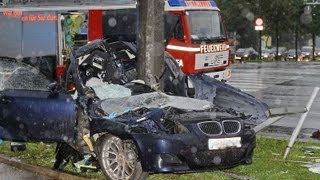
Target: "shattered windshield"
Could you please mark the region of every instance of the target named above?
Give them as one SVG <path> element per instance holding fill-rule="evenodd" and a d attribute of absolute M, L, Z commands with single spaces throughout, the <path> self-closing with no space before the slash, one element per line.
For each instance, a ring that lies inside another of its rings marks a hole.
<path fill-rule="evenodd" d="M 190 27 L 191 38 L 192 40 L 209 41 L 218 41 L 225 40 L 226 38 L 223 25 L 222 24 L 220 15 L 218 11 L 189 11 L 187 12 L 188 16 L 188 19 Z"/>
<path fill-rule="evenodd" d="M 9 58 L 0 58 L 0 91 L 6 89 L 18 89 L 39 90 L 47 90 L 46 85 L 50 84 L 51 80 L 47 79 L 45 75 L 44 75 L 37 69 L 31 66 L 13 59 Z"/>

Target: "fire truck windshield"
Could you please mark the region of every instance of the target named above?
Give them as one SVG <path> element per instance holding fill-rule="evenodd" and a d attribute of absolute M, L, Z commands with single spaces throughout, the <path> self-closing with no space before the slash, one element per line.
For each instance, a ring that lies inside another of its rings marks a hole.
<path fill-rule="evenodd" d="M 205 41 L 206 42 L 214 42 L 225 41 L 226 37 L 224 29 L 219 12 L 217 11 L 213 11 L 205 10 L 207 11 L 199 10 L 195 10 L 197 11 L 192 10 L 187 12 L 189 24 L 190 28 L 191 38 L 193 42 L 198 43 Z"/>

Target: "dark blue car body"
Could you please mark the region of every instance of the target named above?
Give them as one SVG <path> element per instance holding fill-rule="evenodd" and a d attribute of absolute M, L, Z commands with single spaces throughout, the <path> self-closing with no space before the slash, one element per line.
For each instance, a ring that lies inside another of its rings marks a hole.
<path fill-rule="evenodd" d="M 259 123 L 266 118 L 264 114 L 268 107 L 260 101 L 249 95 L 218 81 L 209 79 L 205 76 L 199 75 L 191 77 L 199 89 L 195 91 L 195 98 L 202 99 L 197 101 L 212 104 L 211 108 L 207 110 L 200 110 L 178 109 L 176 114 L 169 118 L 164 114 L 170 112 L 170 108 L 146 108 L 151 112 L 158 112 L 150 117 L 144 114 L 139 114 L 131 111 L 109 120 L 96 111 L 103 109 L 99 100 L 89 99 L 90 88 L 86 87 L 80 76 L 77 61 L 72 61 L 68 71 L 71 75 L 80 95 L 77 99 L 73 100 L 72 96 L 62 90 L 40 90 L 12 89 L 8 88 L 0 91 L 0 139 L 26 142 L 35 141 L 72 143 L 76 138 L 79 128 L 79 122 L 78 113 L 81 108 L 88 110 L 90 137 L 97 134 L 110 134 L 124 140 L 132 141 L 136 147 L 137 152 L 143 171 L 152 173 L 197 171 L 231 167 L 240 164 L 246 164 L 251 163 L 255 144 L 255 133 L 249 125 Z M 103 44 L 97 43 L 81 48 L 75 57 L 86 54 L 87 51 L 92 51 Z M 146 98 L 145 104 L 151 103 L 152 99 Z M 234 102 L 238 105 L 236 109 L 231 109 Z M 114 108 L 113 104 L 107 102 L 107 106 Z M 137 123 L 138 119 L 144 119 L 144 121 Z M 192 97 L 186 100 L 192 102 Z M 135 96 L 132 90 L 131 97 Z M 148 94 L 147 91 L 141 94 Z M 165 119 L 169 119 L 167 123 Z"/>
<path fill-rule="evenodd" d="M 255 132 L 244 124 L 242 118 L 231 116 L 226 116 L 221 113 L 217 113 L 214 120 L 211 115 L 200 115 L 201 113 L 186 113 L 173 119 L 179 122 L 189 131 L 181 133 L 170 133 L 168 129 L 164 128 L 157 128 L 153 129 L 153 133 L 140 133 L 135 132 L 127 133 L 128 128 L 125 124 L 119 123 L 122 120 L 108 121 L 104 119 L 95 119 L 91 124 L 93 133 L 107 131 L 123 139 L 133 139 L 138 149 L 143 170 L 151 173 L 168 172 L 182 172 L 203 170 L 227 168 L 242 164 L 247 164 L 252 162 L 252 158 L 255 145 Z M 210 150 L 208 143 L 209 139 L 228 139 L 241 138 L 241 147 L 232 146 L 220 149 Z M 158 122 L 162 121 L 158 118 Z"/>
<path fill-rule="evenodd" d="M 226 117 L 218 115 L 215 119 L 206 116 L 193 118 L 191 116 L 176 117 L 190 131 L 187 133 L 175 134 L 171 134 L 160 128 L 153 133 L 127 133 L 124 123 L 119 123 L 116 118 L 114 121 L 98 118 L 93 120 L 91 124 L 92 133 L 108 132 L 116 135 L 124 139 L 132 139 L 138 148 L 142 166 L 144 171 L 153 172 L 169 172 L 192 171 L 234 166 L 238 164 L 251 162 L 254 146 L 255 148 L 255 135 L 252 129 L 244 128 L 243 120 L 237 117 Z M 62 93 L 54 94 L 48 91 L 7 90 L 1 91 L 0 116 L 0 137 L 7 140 L 24 141 L 65 142 L 72 141 L 75 135 L 76 117 L 75 103 L 72 99 L 70 95 Z M 226 149 L 208 150 L 208 139 L 232 138 L 233 137 L 241 137 L 241 147 L 238 148 L 232 147 Z M 231 120 L 235 122 L 239 122 L 239 131 L 227 133 L 226 128 L 222 123 L 225 120 Z M 221 133 L 210 134 L 210 132 L 218 131 L 209 124 L 212 120 L 221 125 Z M 199 123 L 207 122 L 209 126 L 203 129 L 199 128 Z"/>
<path fill-rule="evenodd" d="M 54 94 L 50 91 L 32 90 L 22 90 L 17 89 L 13 90 L 5 90 L 0 92 L 0 138 L 8 140 L 21 141 L 36 141 L 57 142 L 72 141 L 75 136 L 76 110 L 75 102 L 69 94 L 62 93 Z"/>

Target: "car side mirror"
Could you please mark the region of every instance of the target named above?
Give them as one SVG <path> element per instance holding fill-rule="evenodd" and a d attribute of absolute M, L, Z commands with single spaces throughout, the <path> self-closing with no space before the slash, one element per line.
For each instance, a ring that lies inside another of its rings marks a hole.
<path fill-rule="evenodd" d="M 57 97 L 59 96 L 59 92 L 60 86 L 57 82 L 52 82 L 54 83 L 49 83 L 51 84 L 47 85 L 47 88 L 50 92 L 50 94 L 48 98 L 52 98 Z"/>
<path fill-rule="evenodd" d="M 47 89 L 50 91 L 53 91 L 57 89 L 58 83 L 56 82 L 52 82 L 54 83 L 49 83 L 51 84 L 47 85 Z"/>

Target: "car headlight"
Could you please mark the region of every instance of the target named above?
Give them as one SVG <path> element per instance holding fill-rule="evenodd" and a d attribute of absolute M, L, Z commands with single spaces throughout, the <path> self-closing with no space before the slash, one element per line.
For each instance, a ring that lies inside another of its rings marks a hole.
<path fill-rule="evenodd" d="M 231 77 L 231 70 L 230 69 L 226 69 L 225 73 L 226 72 L 225 74 L 226 78 L 227 79 Z"/>
<path fill-rule="evenodd" d="M 248 55 L 244 55 L 244 57 L 248 57 Z"/>

